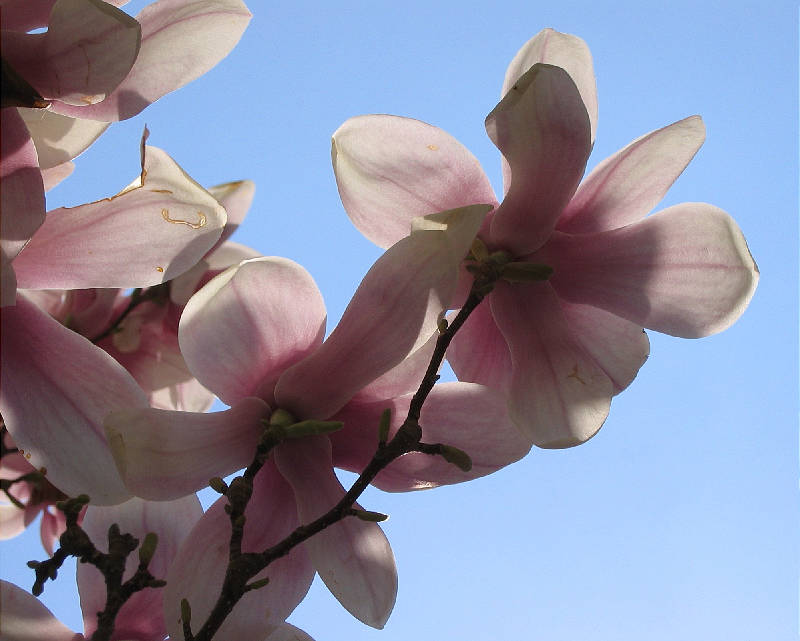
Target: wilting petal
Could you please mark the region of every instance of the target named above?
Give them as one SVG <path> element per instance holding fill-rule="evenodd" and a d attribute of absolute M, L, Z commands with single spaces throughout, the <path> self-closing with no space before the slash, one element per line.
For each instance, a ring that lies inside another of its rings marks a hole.
<path fill-rule="evenodd" d="M 189 269 L 216 243 L 226 222 L 226 212 L 213 197 L 195 182 L 163 151 L 154 147 L 143 147 L 143 176 L 121 193 L 111 198 L 72 208 L 60 208 L 49 212 L 44 224 L 14 263 L 20 287 L 36 289 L 49 288 L 128 287 L 145 287 L 169 280 Z"/>
<path fill-rule="evenodd" d="M 3 32 L 3 52 L 16 71 L 45 97 L 84 107 L 101 101 L 117 87 L 130 71 L 139 51 L 141 30 L 138 22 L 122 11 L 100 0 L 58 0 L 52 8 L 46 33 L 26 34 L 15 32 Z"/>
<path fill-rule="evenodd" d="M 557 297 L 548 283 L 513 284 L 499 282 L 489 298 L 493 315 L 508 344 L 513 366 L 508 411 L 515 424 L 539 447 L 554 448 L 570 447 L 586 441 L 598 431 L 607 416 L 614 385 L 568 328 Z"/>
<path fill-rule="evenodd" d="M 494 248 L 502 248 L 517 256 L 535 251 L 547 240 L 559 215 L 574 193 L 582 176 L 591 148 L 589 117 L 574 82 L 563 69 L 538 63 L 522 76 L 486 119 L 486 128 L 489 136 L 511 166 L 512 174 L 511 184 L 503 201 L 494 214 L 491 226 L 491 243 Z"/>
<path fill-rule="evenodd" d="M 604 309 L 641 326 L 675 336 L 695 338 L 713 334 L 726 329 L 741 315 L 751 299 L 758 281 L 758 271 L 740 229 L 727 213 L 711 205 L 700 203 L 684 203 L 664 210 L 640 222 L 617 230 L 576 236 L 560 235 L 552 240 L 558 258 L 552 282 L 559 295 L 572 302 L 589 304 Z"/>
<path fill-rule="evenodd" d="M 705 138 L 705 129 L 700 116 L 692 116 L 639 138 L 599 164 L 581 184 L 559 219 L 557 229 L 570 233 L 588 233 L 619 228 L 642 219 L 657 205 L 700 148 Z"/>
<path fill-rule="evenodd" d="M 442 214 L 448 223 L 430 221 L 430 225 L 441 225 L 444 229 L 424 229 L 404 238 L 387 250 L 366 275 L 345 311 L 339 324 L 319 349 L 307 358 L 286 371 L 280 378 L 275 392 L 277 403 L 298 417 L 325 419 L 338 410 L 358 391 L 400 363 L 425 343 L 436 330 L 439 317 L 448 305 L 456 285 L 459 266 L 489 206 L 473 206 Z"/>
<path fill-rule="evenodd" d="M 0 240 L 7 260 L 14 259 L 25 244 L 45 220 L 45 201 L 43 181 L 39 168 L 36 150 L 26 127 L 16 109 L 9 108 L 1 110 L 0 123 L 2 134 L 0 141 L 0 206 L 3 218 L 0 224 Z"/>
<path fill-rule="evenodd" d="M 193 630 L 197 631 L 209 614 L 220 592 L 229 558 L 230 520 L 224 509 L 228 499 L 221 498 L 212 505 L 187 538 L 173 564 L 164 589 L 164 614 L 170 638 L 183 639 L 180 617 L 180 600 L 186 598 L 191 606 Z M 289 615 L 306 594 L 315 573 L 304 546 L 297 546 L 290 554 L 275 561 L 252 580 L 270 578 L 267 586 L 245 593 L 214 638 L 224 639 L 261 640 Z M 294 493 L 269 459 L 254 480 L 253 494 L 245 512 L 246 522 L 242 548 L 244 552 L 260 552 L 278 543 L 298 526 Z"/>
<path fill-rule="evenodd" d="M 118 475 L 101 425 L 106 415 L 115 410 L 147 406 L 146 397 L 127 371 L 103 350 L 63 326 L 20 296 L 16 306 L 2 309 L 2 383 L 0 389 L 0 412 L 16 444 L 32 457 L 28 461 L 37 469 L 46 468 L 48 480 L 67 495 L 88 494 L 94 506 L 120 503 L 130 497 Z"/>
<path fill-rule="evenodd" d="M 109 127 L 110 123 L 68 117 L 43 109 L 19 108 L 19 112 L 25 123 L 35 144 L 39 159 L 39 164 L 42 169 L 49 169 L 73 159 L 84 151 Z"/>
<path fill-rule="evenodd" d="M 41 171 L 45 191 L 49 191 L 56 186 L 66 178 L 71 175 L 75 168 L 74 162 L 69 161 Z"/>
<path fill-rule="evenodd" d="M 528 71 L 534 64 L 543 63 L 563 68 L 573 80 L 579 92 L 588 114 L 591 125 L 591 140 L 594 142 L 598 117 L 598 106 L 596 85 L 591 54 L 587 45 L 581 38 L 548 28 L 541 31 L 524 45 L 517 53 L 507 69 L 502 89 L 501 96 L 505 96 L 524 73 Z"/>
<path fill-rule="evenodd" d="M 105 427 L 115 460 L 125 484 L 134 495 L 151 500 L 161 501 L 179 498 L 207 486 L 210 478 L 230 474 L 244 467 L 252 460 L 260 434 L 263 430 L 262 419 L 269 418 L 270 408 L 260 399 L 246 398 L 227 411 L 204 414 L 156 409 L 124 410 L 113 412 L 106 418 Z"/>
<path fill-rule="evenodd" d="M 423 407 L 420 422 L 423 443 L 451 445 L 466 452 L 472 460 L 472 470 L 465 472 L 441 457 L 416 452 L 407 454 L 394 461 L 373 480 L 372 484 L 386 491 L 396 492 L 418 490 L 467 481 L 491 473 L 523 457 L 530 450 L 530 442 L 509 419 L 505 397 L 484 386 L 470 383 L 444 383 L 435 386 Z M 344 428 L 330 436 L 333 448 L 333 461 L 337 467 L 360 473 L 376 452 L 379 418 L 384 409 L 391 408 L 392 416 L 389 436 L 393 436 L 407 416 L 411 394 L 400 398 L 361 404 L 352 401 L 334 418 L 344 422 Z"/>
<path fill-rule="evenodd" d="M 158 502 L 146 501 L 136 498 L 114 507 L 88 507 L 81 526 L 100 551 L 108 553 L 108 530 L 113 523 L 118 524 L 121 532 L 135 536 L 141 544 L 148 533 L 156 533 L 158 540 L 155 553 L 148 566 L 150 573 L 158 579 L 166 579 L 169 568 L 187 534 L 204 513 L 197 497 L 192 495 L 175 501 Z M 114 620 L 114 637 L 120 639 L 162 639 L 166 633 L 163 611 L 163 589 L 146 589 L 135 593 L 124 604 Z M 84 623 L 84 633 L 87 637 L 92 635 L 97 627 L 97 613 L 105 608 L 107 590 L 103 576 L 92 564 L 80 563 L 77 568 L 77 580 Z M 135 572 L 139 564 L 138 554 L 134 552 L 128 556 L 123 582 L 128 580 Z"/>
<path fill-rule="evenodd" d="M 0 602 L 3 608 L 3 618 L 2 625 L 3 641 L 77 641 L 84 637 L 75 633 L 58 621 L 41 601 L 28 592 L 8 582 L 0 580 Z"/>
<path fill-rule="evenodd" d="M 483 203 L 496 205 L 496 198 L 488 180 L 476 158 L 454 138 L 442 130 L 417 120 L 387 115 L 369 115 L 349 119 L 332 136 L 332 162 L 342 202 L 353 223 L 364 235 L 379 246 L 388 247 L 409 234 L 412 218 L 468 205 Z"/>
<path fill-rule="evenodd" d="M 331 592 L 354 617 L 375 628 L 383 628 L 393 608 L 397 591 L 397 576 L 393 555 L 387 539 L 377 523 L 363 521 L 353 517 L 347 517 L 308 539 L 304 544 L 318 573 Z M 275 461 L 278 469 L 294 490 L 300 522 L 308 523 L 324 514 L 344 496 L 345 491 L 334 474 L 331 462 L 331 446 L 327 437 L 313 437 L 294 441 L 286 441 L 275 449 Z"/>
<path fill-rule="evenodd" d="M 511 359 L 506 342 L 498 328 L 492 315 L 488 301 L 484 301 L 474 310 L 453 338 L 446 355 L 457 377 L 461 381 L 480 383 L 504 393 L 510 387 L 511 369 Z"/>
<path fill-rule="evenodd" d="M 118 88 L 101 103 L 87 107 L 76 107 L 55 103 L 52 108 L 61 114 L 107 121 L 125 120 L 134 116 L 162 96 L 183 86 L 207 72 L 225 57 L 238 42 L 251 17 L 244 3 L 239 0 L 210 0 L 191 2 L 184 0 L 161 0 L 146 6 L 136 17 L 141 26 L 141 49 L 133 67 Z"/>
<path fill-rule="evenodd" d="M 217 276 L 191 298 L 185 308 L 180 322 L 179 341 L 188 366 L 197 379 L 228 405 L 248 395 L 261 396 L 270 402 L 275 382 L 285 369 L 316 349 L 322 341 L 325 329 L 325 309 L 322 297 L 311 276 L 299 265 L 288 259 L 269 257 L 245 261 Z"/>

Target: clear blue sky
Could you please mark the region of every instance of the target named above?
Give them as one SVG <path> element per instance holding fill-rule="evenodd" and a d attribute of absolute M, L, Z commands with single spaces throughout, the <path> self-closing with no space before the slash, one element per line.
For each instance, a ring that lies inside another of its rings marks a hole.
<path fill-rule="evenodd" d="M 271 3 L 251 1 L 254 19 L 234 53 L 208 75 L 112 129 L 78 161 L 75 174 L 49 195 L 49 206 L 72 205 L 116 193 L 138 173 L 138 139 L 145 122 L 151 130 L 150 143 L 165 149 L 202 185 L 249 177 L 258 185 L 254 206 L 234 240 L 300 262 L 312 273 L 325 297 L 332 328 L 357 284 L 379 252 L 351 226 L 340 204 L 330 165 L 330 135 L 348 116 L 385 112 L 421 119 L 449 131 L 476 155 L 500 192 L 500 156 L 485 134 L 483 120 L 497 102 L 506 66 L 521 45 L 545 26 L 581 36 L 593 51 L 600 109 L 598 132 L 590 167 L 640 135 L 695 113 L 703 116 L 707 130 L 706 144 L 659 208 L 684 201 L 707 201 L 729 211 L 742 227 L 762 276 L 751 306 L 737 324 L 719 336 L 687 341 L 650 333 L 651 356 L 632 386 L 612 403 L 611 415 L 599 435 L 581 447 L 563 451 L 534 451 L 521 462 L 493 476 L 465 485 L 406 495 L 369 492 L 361 504 L 392 515 L 385 527 L 397 558 L 400 588 L 396 608 L 383 633 L 358 624 L 318 583 L 290 620 L 320 641 L 502 639 L 562 641 L 795 640 L 798 617 L 798 391 L 797 6 L 791 2 L 499 2 L 499 8 L 470 0 Z M 23 562 L 42 555 L 37 531 L 2 545 L 2 576 L 27 586 L 32 577 Z M 45 602 L 72 628 L 81 630 L 79 609 L 63 595 L 74 589 L 68 571 L 45 591 Z"/>

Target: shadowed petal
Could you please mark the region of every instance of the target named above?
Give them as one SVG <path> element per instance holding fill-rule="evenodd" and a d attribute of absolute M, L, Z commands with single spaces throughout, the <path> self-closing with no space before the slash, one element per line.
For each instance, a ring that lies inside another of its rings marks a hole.
<path fill-rule="evenodd" d="M 105 426 L 116 464 L 126 485 L 134 495 L 151 500 L 169 500 L 181 497 L 207 486 L 209 479 L 215 476 L 225 476 L 242 468 L 251 460 L 263 428 L 262 419 L 269 418 L 270 408 L 260 399 L 246 397 L 229 410 L 206 414 L 155 409 L 123 410 L 111 413 L 105 420 Z"/>
<path fill-rule="evenodd" d="M 497 201 L 487 178 L 475 157 L 454 138 L 442 130 L 417 120 L 387 115 L 368 115 L 349 119 L 332 136 L 332 162 L 342 202 L 354 225 L 368 238 L 381 247 L 388 247 L 409 234 L 412 218 L 468 205 L 483 203 L 495 205 Z"/>
<path fill-rule="evenodd" d="M 486 128 L 489 136 L 511 166 L 512 180 L 504 200 L 495 212 L 491 225 L 491 245 L 519 256 L 533 252 L 545 242 L 553 230 L 557 219 L 577 188 L 591 150 L 590 125 L 586 110 L 574 82 L 563 69 L 538 63 L 521 77 L 486 119 Z"/>
<path fill-rule="evenodd" d="M 42 169 L 49 169 L 72 160 L 84 151 L 109 127 L 110 123 L 68 117 L 43 109 L 20 108 L 18 111 L 23 119 L 36 147 L 39 159 L 39 164 Z"/>
<path fill-rule="evenodd" d="M 0 580 L 0 601 L 3 607 L 2 637 L 4 641 L 75 641 L 84 638 L 75 633 L 58 621 L 46 606 L 37 598 L 28 592 L 8 582 Z"/>
<path fill-rule="evenodd" d="M 397 591 L 397 576 L 393 555 L 387 539 L 377 523 L 363 521 L 353 517 L 347 517 L 304 542 L 315 568 L 331 592 L 354 617 L 375 628 L 383 628 L 393 608 Z M 293 441 L 286 441 L 275 449 L 275 462 L 280 472 L 293 488 L 301 522 L 308 523 L 325 513 L 343 497 L 345 492 L 332 470 L 330 442 L 327 437 L 314 437 Z"/>
<path fill-rule="evenodd" d="M 640 220 L 654 208 L 698 151 L 705 138 L 705 129 L 700 116 L 692 116 L 641 137 L 599 164 L 580 185 L 575 195 L 563 212 L 557 224 L 558 230 L 571 233 L 586 233 L 615 229 Z"/>
<path fill-rule="evenodd" d="M 553 239 L 553 256 L 557 256 L 554 275 L 551 280 L 559 295 L 572 302 L 589 304 L 604 309 L 643 327 L 680 337 L 695 338 L 720 332 L 737 320 L 750 301 L 758 282 L 758 271 L 740 229 L 727 213 L 711 205 L 700 203 L 685 203 L 668 208 L 641 221 L 618 230 L 577 236 L 559 235 Z"/>
<path fill-rule="evenodd" d="M 103 418 L 114 410 L 147 406 L 146 396 L 126 370 L 103 350 L 63 326 L 20 296 L 16 306 L 2 309 L 2 382 L 0 388 L 0 412 L 16 444 L 30 455 L 29 462 L 36 468 L 46 468 L 48 480 L 67 495 L 88 494 L 95 505 L 107 505 L 122 502 L 130 496 L 118 475 L 102 427 Z"/>
<path fill-rule="evenodd" d="M 614 385 L 568 328 L 557 297 L 549 283 L 513 283 L 499 282 L 489 298 L 493 315 L 508 344 L 512 360 L 512 374 L 508 412 L 515 424 L 539 447 L 552 448 L 570 447 L 586 441 L 599 430 L 607 416 Z"/>
<path fill-rule="evenodd" d="M 324 335 L 326 313 L 322 297 L 311 276 L 298 264 L 285 258 L 270 257 L 247 260 L 215 277 L 189 300 L 182 314 L 179 331 L 179 342 L 188 366 L 197 379 L 229 405 L 246 396 L 260 396 L 271 403 L 275 382 L 284 370 L 318 348 Z"/>

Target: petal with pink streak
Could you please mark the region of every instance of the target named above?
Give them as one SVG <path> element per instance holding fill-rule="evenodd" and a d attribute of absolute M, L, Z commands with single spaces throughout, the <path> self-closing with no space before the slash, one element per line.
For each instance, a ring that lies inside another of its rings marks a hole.
<path fill-rule="evenodd" d="M 533 443 L 543 448 L 563 448 L 577 445 L 589 439 L 600 429 L 608 414 L 613 388 L 612 382 L 569 329 L 555 292 L 548 283 L 510 283 L 499 282 L 490 296 L 492 313 L 508 344 L 512 360 L 512 375 L 509 400 L 509 412 L 512 420 Z"/>
<path fill-rule="evenodd" d="M 175 501 L 155 502 L 135 498 L 114 507 L 88 507 L 81 526 L 100 551 L 108 553 L 108 529 L 115 522 L 123 534 L 132 534 L 141 544 L 148 533 L 155 533 L 158 538 L 155 553 L 147 568 L 156 579 L 166 579 L 170 566 L 187 534 L 204 513 L 197 496 L 191 495 Z M 115 620 L 114 637 L 120 639 L 163 639 L 166 633 L 163 611 L 163 588 L 137 591 L 121 608 Z M 84 636 L 91 636 L 97 628 L 97 613 L 105 608 L 107 594 L 104 576 L 92 564 L 80 563 L 77 568 L 77 581 L 84 623 Z M 123 581 L 127 581 L 135 572 L 139 564 L 138 553 L 128 555 Z"/>
<path fill-rule="evenodd" d="M 84 638 L 58 621 L 46 606 L 37 598 L 28 592 L 4 580 L 0 580 L 0 599 L 3 609 L 2 634 L 3 641 L 77 641 Z"/>
<path fill-rule="evenodd" d="M 486 119 L 486 128 L 489 136 L 511 166 L 512 180 L 504 199 L 491 220 L 491 248 L 504 249 L 516 256 L 532 253 L 547 240 L 561 212 L 573 195 L 583 173 L 591 148 L 589 119 L 575 83 L 563 69 L 538 63 L 521 77 Z"/>
<path fill-rule="evenodd" d="M 147 406 L 147 398 L 128 372 L 103 350 L 63 326 L 20 296 L 16 306 L 2 309 L 2 383 L 0 389 L 0 411 L 16 444 L 31 456 L 29 462 L 37 469 L 46 468 L 48 480 L 67 495 L 88 494 L 95 505 L 117 504 L 130 497 L 117 473 L 102 426 L 103 419 L 114 410 Z"/>
<path fill-rule="evenodd" d="M 155 409 L 123 410 L 111 413 L 105 420 L 105 426 L 116 464 L 126 485 L 133 494 L 146 499 L 159 501 L 176 499 L 206 487 L 210 478 L 217 476 L 223 477 L 245 467 L 253 457 L 263 427 L 262 420 L 269 417 L 270 409 L 261 399 L 245 398 L 226 411 L 205 414 Z"/>
<path fill-rule="evenodd" d="M 39 159 L 39 164 L 42 169 L 49 169 L 70 161 L 82 153 L 109 127 L 110 123 L 68 117 L 43 109 L 20 108 L 19 111 L 33 140 Z"/>
<path fill-rule="evenodd" d="M 437 321 L 448 306 L 458 279 L 458 268 L 489 206 L 479 205 L 441 213 L 425 222 L 429 229 L 421 229 L 402 239 L 385 252 L 363 279 L 336 328 L 317 351 L 285 372 L 278 381 L 275 394 L 277 403 L 299 418 L 327 419 L 361 389 L 396 366 L 425 343 L 437 329 Z"/>
<path fill-rule="evenodd" d="M 0 139 L 0 209 L 2 213 L 2 222 L 0 226 L 0 241 L 7 260 L 14 259 L 25 244 L 43 223 L 45 219 L 45 201 L 43 180 L 40 172 L 36 150 L 23 121 L 16 109 L 8 108 L 0 111 L 0 125 L 2 132 Z"/>
<path fill-rule="evenodd" d="M 588 305 L 574 304 L 561 300 L 561 309 L 571 331 L 581 344 L 611 380 L 614 386 L 614 394 L 618 394 L 631 383 L 650 354 L 649 339 L 642 327 L 599 308 Z"/>
<path fill-rule="evenodd" d="M 749 303 L 758 283 L 758 270 L 740 229 L 726 212 L 706 203 L 684 203 L 664 210 L 638 223 L 616 230 L 576 236 L 562 235 L 553 238 L 554 274 L 551 280 L 559 295 L 569 301 L 594 305 L 644 327 L 679 337 L 696 338 L 720 332 L 737 320 Z"/>
<path fill-rule="evenodd" d="M 95 287 L 145 287 L 172 279 L 196 264 L 216 242 L 226 222 L 226 212 L 213 197 L 195 182 L 163 150 L 148 146 L 143 149 L 143 170 L 140 178 L 117 196 L 72 208 L 60 208 L 49 212 L 45 222 L 14 263 L 19 286 L 32 289 L 53 288 L 69 289 Z"/>
<path fill-rule="evenodd" d="M 381 247 L 388 247 L 409 234 L 412 219 L 419 216 L 479 203 L 496 205 L 497 201 L 487 178 L 476 158 L 454 138 L 442 130 L 417 120 L 387 115 L 368 115 L 349 119 L 332 136 L 332 162 L 342 202 L 353 223 L 366 237 Z"/>
<path fill-rule="evenodd" d="M 587 233 L 615 229 L 641 220 L 657 205 L 700 148 L 705 138 L 705 129 L 700 116 L 692 116 L 641 137 L 599 164 L 580 185 L 575 195 L 563 212 L 557 224 L 557 229 L 570 233 Z"/>
<path fill-rule="evenodd" d="M 58 0 L 52 7 L 46 33 L 28 34 L 16 32 L 3 32 L 3 53 L 14 69 L 46 98 L 57 99 L 67 104 L 85 107 L 101 101 L 119 85 L 131 70 L 137 57 L 141 40 L 141 29 L 139 23 L 124 12 L 100 0 Z"/>
<path fill-rule="evenodd" d="M 125 120 L 134 116 L 162 96 L 183 86 L 207 72 L 223 59 L 239 41 L 251 17 L 247 7 L 239 0 L 208 0 L 201 2 L 187 2 L 183 0 L 161 0 L 146 6 L 136 17 L 141 26 L 141 48 L 132 69 L 115 91 L 101 103 L 80 107 L 54 103 L 52 108 L 60 113 L 76 117 L 107 121 Z"/>
<path fill-rule="evenodd" d="M 322 297 L 311 276 L 299 265 L 288 259 L 269 257 L 245 261 L 217 276 L 191 298 L 184 310 L 179 327 L 179 343 L 189 368 L 199 381 L 229 405 L 248 395 L 260 396 L 271 403 L 274 384 L 283 371 L 315 350 L 320 344 L 324 335 L 326 314 Z"/>
<path fill-rule="evenodd" d="M 372 485 L 389 492 L 401 492 L 425 489 L 467 481 L 492 473 L 523 457 L 530 450 L 530 442 L 509 419 L 505 396 L 481 385 L 455 382 L 436 385 L 423 406 L 420 422 L 423 443 L 451 445 L 465 451 L 472 458 L 472 469 L 467 473 L 438 456 L 415 452 L 407 454 L 394 461 L 373 480 Z M 367 404 L 350 402 L 335 418 L 344 422 L 344 428 L 330 436 L 333 448 L 333 461 L 336 466 L 357 473 L 362 471 L 376 451 L 379 418 L 385 408 L 393 410 L 389 437 L 394 435 L 407 416 L 412 395 L 407 395 L 402 398 L 371 402 Z"/>
<path fill-rule="evenodd" d="M 164 614 L 170 638 L 183 639 L 180 621 L 180 600 L 186 597 L 191 607 L 193 629 L 196 633 L 209 614 L 220 592 L 229 558 L 230 520 L 224 509 L 228 499 L 220 498 L 211 507 L 193 529 L 179 551 L 169 573 L 164 591 Z M 263 639 L 290 614 L 306 594 L 314 576 L 314 571 L 304 546 L 297 546 L 290 554 L 275 561 L 254 577 L 253 581 L 269 577 L 268 585 L 246 593 L 226 619 L 214 638 L 252 640 Z M 244 552 L 261 552 L 278 543 L 298 526 L 294 493 L 269 459 L 254 480 L 253 494 L 245 513 L 246 521 L 242 548 Z"/>
<path fill-rule="evenodd" d="M 484 301 L 473 311 L 454 337 L 447 351 L 446 356 L 457 378 L 461 381 L 479 383 L 503 392 L 509 389 L 512 369 L 511 358 L 505 339 L 499 330 L 492 315 L 488 301 Z"/>
<path fill-rule="evenodd" d="M 364 623 L 376 628 L 383 628 L 393 608 L 397 592 L 397 575 L 393 555 L 387 539 L 377 523 L 363 521 L 353 517 L 346 518 L 314 535 L 304 543 L 316 570 L 330 591 L 351 614 Z M 328 437 L 312 437 L 296 441 L 286 441 L 275 449 L 275 462 L 280 472 L 293 488 L 300 520 L 304 525 L 323 515 L 344 496 L 345 491 L 334 474 L 331 461 L 331 446 Z"/>

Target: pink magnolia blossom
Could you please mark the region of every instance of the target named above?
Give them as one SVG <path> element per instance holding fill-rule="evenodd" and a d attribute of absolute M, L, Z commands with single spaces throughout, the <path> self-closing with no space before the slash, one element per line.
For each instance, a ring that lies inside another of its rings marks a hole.
<path fill-rule="evenodd" d="M 597 104 L 591 57 L 583 40 L 547 29 L 522 47 L 507 71 L 501 101 L 485 120 L 488 134 L 503 155 L 504 197 L 499 204 L 479 163 L 463 146 L 442 130 L 419 121 L 392 116 L 365 116 L 349 120 L 333 135 L 333 163 L 341 197 L 349 216 L 360 230 L 378 245 L 387 246 L 406 235 L 410 218 L 474 202 L 494 205 L 478 235 L 487 252 L 503 251 L 511 262 L 543 264 L 555 270 L 548 282 L 500 282 L 454 338 L 448 357 L 459 379 L 486 384 L 506 394 L 512 419 L 540 447 L 569 447 L 583 442 L 596 433 L 606 418 L 611 398 L 630 383 L 650 352 L 644 327 L 681 337 L 700 337 L 726 329 L 742 314 L 755 289 L 759 274 L 740 230 L 727 213 L 707 203 L 683 203 L 646 217 L 693 157 L 705 138 L 702 120 L 695 115 L 641 137 L 599 165 L 580 183 L 594 138 Z"/>

